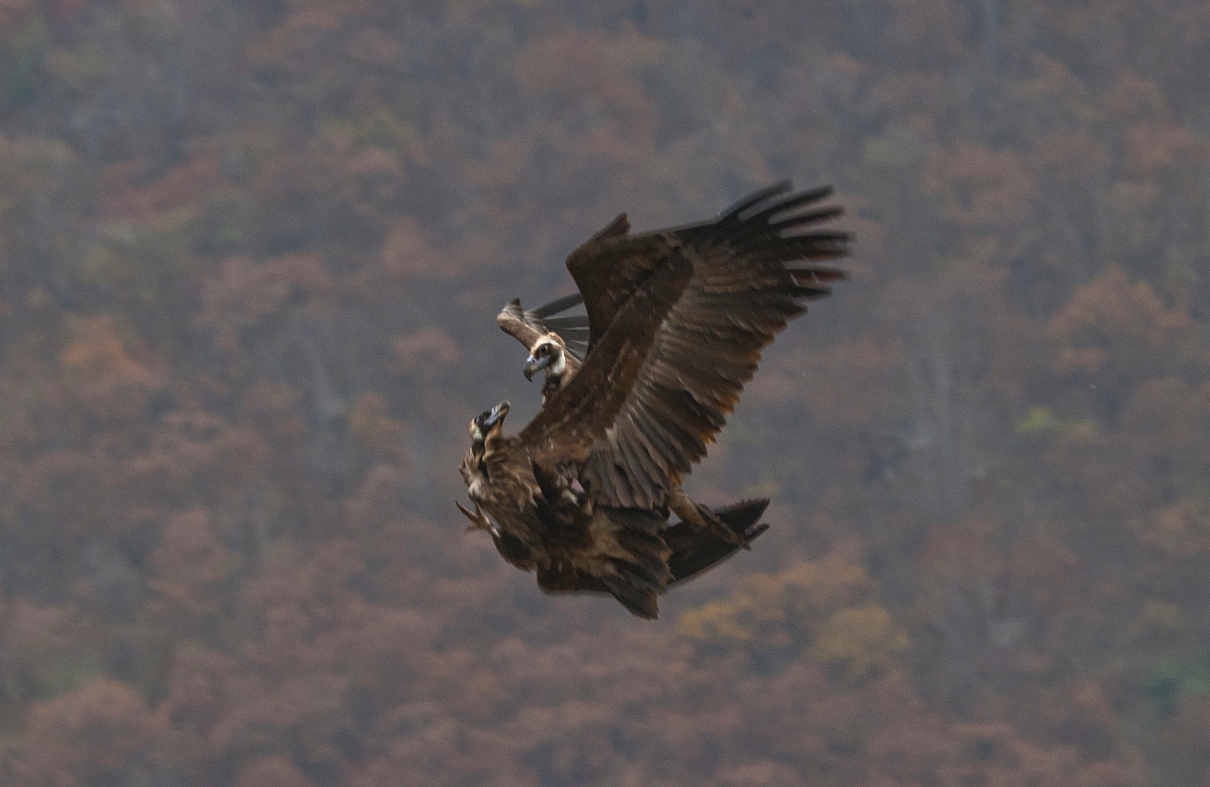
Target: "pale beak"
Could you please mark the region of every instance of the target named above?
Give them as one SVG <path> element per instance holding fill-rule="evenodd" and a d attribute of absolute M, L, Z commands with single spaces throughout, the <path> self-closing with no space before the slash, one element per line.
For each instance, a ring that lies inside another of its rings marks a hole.
<path fill-rule="evenodd" d="M 493 407 L 484 423 L 485 429 L 489 430 L 504 419 L 509 412 L 510 406 L 508 401 L 503 401 Z"/>
<path fill-rule="evenodd" d="M 553 355 L 548 355 L 540 359 L 532 355 L 527 358 L 524 368 L 524 374 L 527 380 L 532 381 L 533 376 L 540 370 L 549 365 L 552 361 Z"/>

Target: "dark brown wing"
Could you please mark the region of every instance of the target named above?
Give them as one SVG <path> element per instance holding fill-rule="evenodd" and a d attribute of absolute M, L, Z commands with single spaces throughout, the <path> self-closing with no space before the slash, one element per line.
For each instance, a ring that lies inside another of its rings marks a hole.
<path fill-rule="evenodd" d="M 503 306 L 497 317 L 497 322 L 501 329 L 515 338 L 527 349 L 531 348 L 538 338 L 550 332 L 555 332 L 562 338 L 567 348 L 577 361 L 582 359 L 587 351 L 589 336 L 587 316 L 581 315 L 568 315 L 564 313 L 582 304 L 582 296 L 577 293 L 556 300 L 536 309 L 524 310 L 519 299 L 514 299 Z"/>
<path fill-rule="evenodd" d="M 791 318 L 803 312 L 802 301 L 828 294 L 828 284 L 844 277 L 843 271 L 805 262 L 832 259 L 845 254 L 850 236 L 841 232 L 803 229 L 841 215 L 839 206 L 807 209 L 831 193 L 826 189 L 789 195 L 788 183 L 756 193 L 713 222 L 634 236 L 602 233 L 571 256 L 568 265 L 584 297 L 594 343 L 578 375 L 546 405 L 518 437 L 538 462 L 577 465 L 581 481 L 595 500 L 602 504 L 646 508 L 663 505 L 665 494 L 700 460 L 757 367 L 761 351 Z M 612 318 L 598 339 L 596 329 L 613 311 Z"/>
<path fill-rule="evenodd" d="M 782 234 L 777 249 L 783 256 L 782 261 L 816 260 L 842 256 L 849 240 L 848 234 L 831 231 L 802 233 L 786 238 L 784 233 L 807 224 L 817 223 L 840 215 L 842 209 L 837 206 L 827 206 L 809 212 L 802 209 L 827 198 L 832 192 L 830 186 L 784 196 L 793 189 L 790 181 L 784 181 L 749 195 L 727 209 L 715 220 L 631 236 L 626 214 L 622 214 L 569 256 L 567 266 L 581 293 L 588 319 L 588 350 L 602 337 L 618 311 L 651 274 L 664 236 L 672 236 L 682 243 L 697 246 L 709 246 L 725 240 L 741 252 L 754 241 L 768 250 L 767 240 L 770 231 Z M 792 211 L 797 215 L 772 222 L 772 215 Z"/>

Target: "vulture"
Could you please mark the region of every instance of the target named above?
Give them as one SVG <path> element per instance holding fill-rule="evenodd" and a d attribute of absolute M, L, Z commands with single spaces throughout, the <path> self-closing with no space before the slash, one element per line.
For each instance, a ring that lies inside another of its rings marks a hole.
<path fill-rule="evenodd" d="M 637 617 L 656 618 L 659 595 L 744 547 L 766 527 L 757 523 L 768 501 L 748 501 L 713 511 L 690 501 L 681 482 L 705 453 L 757 368 L 761 352 L 810 299 L 822 297 L 845 273 L 828 263 L 848 253 L 850 234 L 827 226 L 843 209 L 828 202 L 830 187 L 795 193 L 788 182 L 749 195 L 712 221 L 632 235 L 624 213 L 570 254 L 566 265 L 580 293 L 527 313 L 516 300 L 505 306 L 497 322 L 530 349 L 526 375 L 545 370 L 542 410 L 516 435 L 503 433 L 509 403 L 504 401 L 470 421 L 471 446 L 460 467 L 474 510 L 457 504 L 474 528 L 487 530 L 505 561 L 537 575 L 539 587 L 549 592 L 589 591 L 611 594 Z M 582 303 L 583 317 L 554 317 Z"/>

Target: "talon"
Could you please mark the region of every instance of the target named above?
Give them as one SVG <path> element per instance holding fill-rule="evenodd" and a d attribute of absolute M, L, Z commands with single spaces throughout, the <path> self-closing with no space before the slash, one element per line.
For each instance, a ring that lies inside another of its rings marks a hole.
<path fill-rule="evenodd" d="M 456 500 L 455 505 L 468 519 L 472 523 L 463 532 L 473 532 L 479 530 L 493 531 L 493 527 L 490 521 L 482 511 L 479 505 L 475 503 L 475 510 L 473 513 Z"/>

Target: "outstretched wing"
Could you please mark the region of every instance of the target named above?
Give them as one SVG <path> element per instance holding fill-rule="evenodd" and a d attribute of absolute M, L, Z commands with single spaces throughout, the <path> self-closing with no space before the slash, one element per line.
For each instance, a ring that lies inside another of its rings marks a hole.
<path fill-rule="evenodd" d="M 568 266 L 584 298 L 592 344 L 580 372 L 540 412 L 518 436 L 536 461 L 552 465 L 575 465 L 584 487 L 600 504 L 646 508 L 665 504 L 665 494 L 700 460 L 757 367 L 761 351 L 792 318 L 804 311 L 803 301 L 828 294 L 828 284 L 845 277 L 842 271 L 818 263 L 846 254 L 850 235 L 814 226 L 841 215 L 841 207 L 817 205 L 830 194 L 829 188 L 792 194 L 786 182 L 753 194 L 712 222 L 631 236 L 608 228 L 569 256 Z"/>
<path fill-rule="evenodd" d="M 578 361 L 586 355 L 589 341 L 588 318 L 584 315 L 564 314 L 583 303 L 582 296 L 578 293 L 557 299 L 536 309 L 524 310 L 518 298 L 506 303 L 496 318 L 498 325 L 524 345 L 526 349 L 531 348 L 538 338 L 550 332 L 555 332 L 562 338 L 569 351 Z"/>

